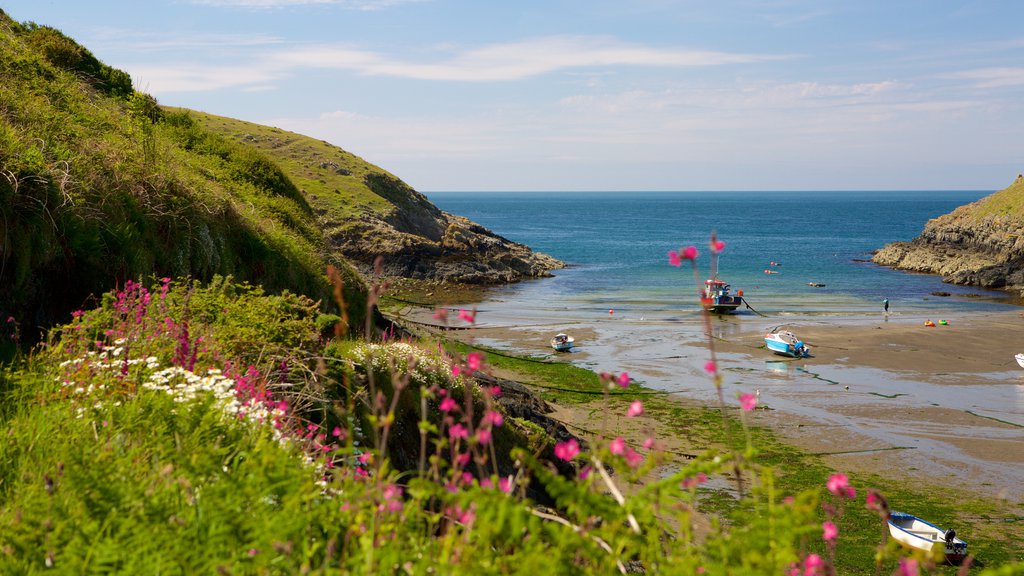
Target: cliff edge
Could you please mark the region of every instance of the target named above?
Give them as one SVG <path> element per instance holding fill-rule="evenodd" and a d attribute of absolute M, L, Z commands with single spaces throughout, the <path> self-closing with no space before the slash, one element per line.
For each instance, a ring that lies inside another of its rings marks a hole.
<path fill-rule="evenodd" d="M 902 270 L 941 275 L 945 282 L 994 289 L 1001 289 L 1024 296 L 1024 176 L 1019 175 L 1009 187 L 973 203 L 959 207 L 952 212 L 929 221 L 920 235 L 909 242 L 894 242 L 877 251 L 871 260 L 878 264 Z"/>

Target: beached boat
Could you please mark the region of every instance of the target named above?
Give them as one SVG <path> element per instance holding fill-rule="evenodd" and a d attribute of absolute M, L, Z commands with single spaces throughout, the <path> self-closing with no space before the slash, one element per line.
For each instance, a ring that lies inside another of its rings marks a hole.
<path fill-rule="evenodd" d="M 1015 355 L 1015 358 L 1019 365 L 1023 368 L 1024 368 L 1024 353 L 1020 353 Z"/>
<path fill-rule="evenodd" d="M 712 313 L 721 313 L 734 311 L 743 303 L 743 299 L 741 291 L 734 295 L 730 290 L 730 286 L 724 281 L 716 278 L 705 280 L 702 296 L 702 301 L 705 307 Z"/>
<path fill-rule="evenodd" d="M 775 327 L 766 333 L 764 339 L 767 348 L 775 353 L 797 358 L 807 357 L 810 353 L 810 348 L 790 331 L 781 329 L 781 327 Z"/>
<path fill-rule="evenodd" d="M 892 512 L 887 519 L 890 535 L 902 544 L 907 547 L 930 551 L 937 544 L 944 546 L 944 552 L 946 561 L 952 564 L 960 564 L 967 555 L 967 543 L 956 536 L 955 530 L 944 530 L 913 515 L 901 512 Z"/>
<path fill-rule="evenodd" d="M 808 282 L 807 285 L 813 287 L 825 287 L 825 283 L 815 282 L 811 281 L 813 282 Z"/>
<path fill-rule="evenodd" d="M 574 339 L 573 337 L 563 333 L 559 333 L 551 339 L 551 345 L 554 350 L 559 351 L 567 351 L 571 350 L 574 344 Z"/>

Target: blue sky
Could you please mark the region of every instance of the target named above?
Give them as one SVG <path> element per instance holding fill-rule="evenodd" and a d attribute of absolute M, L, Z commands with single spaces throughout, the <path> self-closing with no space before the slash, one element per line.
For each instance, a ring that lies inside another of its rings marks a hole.
<path fill-rule="evenodd" d="M 15 19 L 53 26 L 80 41 L 103 61 L 130 72 L 138 88 L 166 103 L 275 126 L 327 140 L 394 173 L 421 191 L 504 190 L 805 190 L 1000 189 L 1024 169 L 1024 1 L 865 0 L 515 0 L 0 0 L 0 7 Z"/>

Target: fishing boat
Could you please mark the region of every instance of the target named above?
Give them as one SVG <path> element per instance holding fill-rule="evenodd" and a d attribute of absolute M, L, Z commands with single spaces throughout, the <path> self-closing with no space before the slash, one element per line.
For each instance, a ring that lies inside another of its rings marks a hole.
<path fill-rule="evenodd" d="M 562 352 L 571 350 L 574 344 L 574 339 L 573 337 L 563 333 L 559 333 L 551 339 L 551 345 L 554 350 Z"/>
<path fill-rule="evenodd" d="M 764 339 L 767 348 L 777 354 L 786 355 L 795 358 L 802 358 L 810 355 L 810 348 L 801 340 L 788 330 L 782 330 L 781 327 L 774 327 L 766 333 Z"/>
<path fill-rule="evenodd" d="M 712 313 L 722 313 L 734 311 L 743 303 L 742 290 L 736 294 L 732 294 L 729 284 L 717 278 L 705 280 L 704 286 L 702 294 L 702 301 L 705 307 Z"/>
<path fill-rule="evenodd" d="M 807 285 L 811 287 L 825 287 L 825 283 L 815 282 L 811 281 L 813 282 L 808 282 Z"/>
<path fill-rule="evenodd" d="M 951 564 L 960 564 L 967 555 L 967 543 L 956 536 L 954 529 L 944 530 L 913 515 L 901 512 L 892 512 L 887 519 L 890 535 L 906 547 L 930 551 L 937 544 L 944 545 L 945 560 Z"/>
<path fill-rule="evenodd" d="M 1019 365 L 1023 368 L 1024 368 L 1024 353 L 1020 353 L 1015 355 L 1015 358 Z"/>

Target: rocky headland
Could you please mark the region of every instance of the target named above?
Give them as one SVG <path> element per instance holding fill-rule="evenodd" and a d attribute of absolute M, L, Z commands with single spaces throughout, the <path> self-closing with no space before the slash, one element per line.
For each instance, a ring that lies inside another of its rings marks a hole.
<path fill-rule="evenodd" d="M 920 235 L 909 242 L 894 242 L 877 251 L 872 258 L 874 263 L 902 270 L 941 275 L 945 282 L 991 289 L 1001 289 L 1024 296 L 1024 177 L 1018 176 L 1010 186 L 978 201 L 958 208 L 952 212 L 929 221 Z"/>

